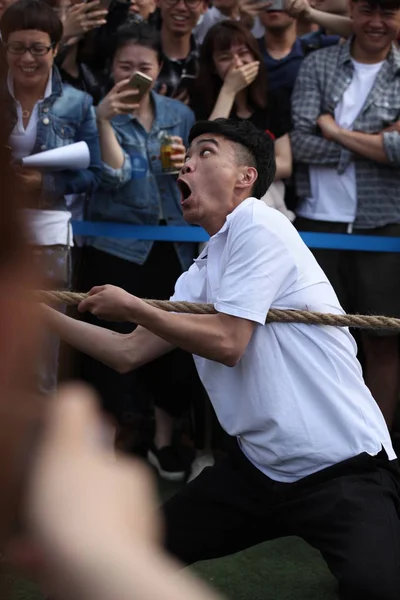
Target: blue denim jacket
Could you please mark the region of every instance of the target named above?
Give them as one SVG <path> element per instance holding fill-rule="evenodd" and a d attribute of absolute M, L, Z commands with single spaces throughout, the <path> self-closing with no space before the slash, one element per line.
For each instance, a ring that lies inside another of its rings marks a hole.
<path fill-rule="evenodd" d="M 187 145 L 189 131 L 194 122 L 193 112 L 182 103 L 152 92 L 152 99 L 155 110 L 155 116 L 151 131 L 147 132 L 135 117 L 124 115 L 116 117 L 112 120 L 112 125 L 125 156 L 125 162 L 121 169 L 113 169 L 103 163 L 101 178 L 101 186 L 90 200 L 89 209 L 89 219 L 96 221 L 110 221 L 128 223 L 138 225 L 157 225 L 162 217 L 168 225 L 187 225 L 183 218 L 180 203 L 180 194 L 176 181 L 176 175 L 163 174 L 160 158 L 160 142 L 158 138 L 160 131 L 166 131 L 171 135 L 180 136 Z M 144 264 L 150 252 L 153 242 L 146 240 L 114 239 L 96 237 L 89 241 L 95 248 L 140 265 Z M 198 251 L 195 243 L 176 243 L 176 249 L 183 269 L 187 269 Z"/>
<path fill-rule="evenodd" d="M 88 169 L 69 170 L 50 173 L 44 173 L 42 186 L 43 200 L 40 207 L 55 210 L 66 210 L 64 196 L 68 194 L 79 193 L 91 194 L 98 187 L 100 174 L 102 168 L 99 141 L 96 120 L 91 97 L 67 84 L 63 84 L 57 68 L 53 66 L 52 81 L 52 94 L 39 104 L 36 142 L 32 154 L 64 146 L 84 140 L 88 145 L 91 157 L 91 162 Z M 14 102 L 10 104 L 10 124 L 11 129 L 15 126 L 17 119 Z"/>

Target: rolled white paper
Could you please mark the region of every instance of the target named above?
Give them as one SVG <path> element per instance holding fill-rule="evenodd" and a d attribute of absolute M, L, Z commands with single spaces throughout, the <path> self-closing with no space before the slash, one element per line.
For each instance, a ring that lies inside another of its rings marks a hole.
<path fill-rule="evenodd" d="M 89 167 L 90 163 L 90 154 L 87 142 L 81 141 L 76 143 L 35 154 L 21 159 L 21 163 L 23 167 L 41 170 L 54 171 L 85 169 Z"/>

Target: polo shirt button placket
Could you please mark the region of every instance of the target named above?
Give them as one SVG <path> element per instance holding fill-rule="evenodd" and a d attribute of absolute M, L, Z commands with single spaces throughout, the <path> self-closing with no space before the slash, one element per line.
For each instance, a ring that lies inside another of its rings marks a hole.
<path fill-rule="evenodd" d="M 48 125 L 50 122 L 49 118 L 48 117 L 44 117 L 46 118 L 43 118 L 42 122 L 44 125 Z"/>

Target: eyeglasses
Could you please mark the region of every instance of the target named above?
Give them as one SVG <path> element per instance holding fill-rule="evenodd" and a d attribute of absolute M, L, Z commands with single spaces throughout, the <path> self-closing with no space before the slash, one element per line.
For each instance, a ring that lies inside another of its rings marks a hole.
<path fill-rule="evenodd" d="M 21 56 L 28 52 L 34 57 L 47 55 L 51 49 L 53 49 L 54 45 L 47 46 L 39 44 L 33 44 L 32 46 L 28 47 L 18 43 L 12 43 L 6 45 L 6 49 L 8 53 Z"/>
<path fill-rule="evenodd" d="M 198 7 L 202 2 L 204 0 L 183 0 L 184 4 L 190 9 L 194 9 Z M 166 6 L 170 7 L 174 6 L 180 2 L 180 0 L 164 0 Z"/>

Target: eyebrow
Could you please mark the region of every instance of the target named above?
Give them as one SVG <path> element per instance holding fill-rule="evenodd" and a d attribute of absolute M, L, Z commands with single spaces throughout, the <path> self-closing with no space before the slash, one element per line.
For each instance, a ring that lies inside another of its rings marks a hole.
<path fill-rule="evenodd" d="M 211 143 L 218 147 L 219 147 L 219 145 L 218 141 L 214 138 L 204 138 L 194 143 L 197 145 L 199 145 L 205 143 Z"/>

